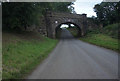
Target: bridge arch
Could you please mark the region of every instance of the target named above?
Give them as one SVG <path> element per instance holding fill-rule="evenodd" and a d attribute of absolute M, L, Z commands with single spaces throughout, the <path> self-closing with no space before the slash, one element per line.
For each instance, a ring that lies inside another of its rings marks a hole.
<path fill-rule="evenodd" d="M 81 28 L 78 24 L 71 22 L 63 22 L 65 23 L 61 23 L 55 27 L 55 35 L 57 38 L 57 34 L 59 31 L 60 27 L 64 24 L 68 25 L 69 24 L 73 24 L 78 30 L 77 34 L 78 33 L 77 37 L 78 35 L 79 37 L 82 36 L 81 29 Z"/>
<path fill-rule="evenodd" d="M 56 28 L 60 26 L 62 24 L 66 23 L 70 23 L 75 25 L 79 28 L 81 32 L 80 35 L 83 36 L 86 34 L 87 25 L 87 21 L 86 14 L 82 14 L 81 16 L 81 14 L 77 14 L 65 13 L 59 13 L 48 11 L 47 12 L 45 17 L 46 19 L 46 24 L 47 36 L 51 38 L 56 38 Z"/>

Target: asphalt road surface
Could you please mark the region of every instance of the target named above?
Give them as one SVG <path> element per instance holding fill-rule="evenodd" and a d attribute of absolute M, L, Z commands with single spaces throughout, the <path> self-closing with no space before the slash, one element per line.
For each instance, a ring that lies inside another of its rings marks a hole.
<path fill-rule="evenodd" d="M 77 39 L 74 39 L 70 32 L 68 30 L 64 29 L 63 29 L 61 37 L 63 37 L 62 38 L 56 47 L 51 53 L 48 57 L 48 58 L 43 61 L 27 78 L 28 79 L 117 79 L 118 77 L 118 53 L 115 52 L 110 50 L 93 45 L 83 42 Z"/>

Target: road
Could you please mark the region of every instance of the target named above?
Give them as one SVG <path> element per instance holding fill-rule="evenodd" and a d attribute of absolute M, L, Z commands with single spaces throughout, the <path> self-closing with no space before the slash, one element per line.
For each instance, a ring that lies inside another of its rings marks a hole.
<path fill-rule="evenodd" d="M 61 37 L 62 38 L 56 47 L 50 54 L 47 59 L 45 59 L 30 75 L 26 78 L 29 79 L 117 79 L 118 77 L 118 53 L 115 52 L 110 50 L 93 45 L 83 42 L 77 39 L 74 39 L 70 32 L 68 30 L 64 29 L 63 29 Z"/>

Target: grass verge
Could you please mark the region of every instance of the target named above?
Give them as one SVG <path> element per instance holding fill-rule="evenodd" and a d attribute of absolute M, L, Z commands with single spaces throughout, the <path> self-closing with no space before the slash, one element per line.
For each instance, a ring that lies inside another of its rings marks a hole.
<path fill-rule="evenodd" d="M 78 32 L 79 32 L 77 27 L 72 27 L 74 28 L 67 28 L 67 30 L 69 30 L 74 37 L 80 37 L 78 36 Z"/>
<path fill-rule="evenodd" d="M 120 23 L 115 23 L 117 24 L 111 24 L 104 27 L 101 31 L 103 33 L 112 37 L 113 38 L 119 39 L 118 38 L 118 32 L 120 32 L 120 27 L 119 29 Z"/>
<path fill-rule="evenodd" d="M 24 34 L 24 36 L 19 34 L 20 35 L 13 34 L 7 33 L 9 34 L 4 33 L 3 36 L 3 45 L 2 52 L 3 56 L 2 54 L 3 66 L 3 73 L 2 78 L 5 79 L 15 79 L 22 78 L 27 75 L 39 64 L 40 64 L 41 61 L 48 56 L 48 55 L 53 49 L 56 45 L 58 41 L 56 40 L 41 36 L 42 35 L 37 36 L 33 36 L 35 35 L 33 34 L 29 36 Z"/>
<path fill-rule="evenodd" d="M 119 50 L 118 45 L 118 39 L 113 38 L 107 35 L 101 34 L 88 34 L 87 36 L 83 37 L 80 38 L 80 40 L 93 44 L 103 47 L 117 51 Z"/>

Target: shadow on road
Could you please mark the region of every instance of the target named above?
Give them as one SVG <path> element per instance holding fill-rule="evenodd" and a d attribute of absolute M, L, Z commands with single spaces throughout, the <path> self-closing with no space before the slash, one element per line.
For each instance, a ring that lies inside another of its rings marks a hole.
<path fill-rule="evenodd" d="M 61 36 L 60 39 L 75 39 L 73 35 L 65 28 L 62 28 Z"/>

